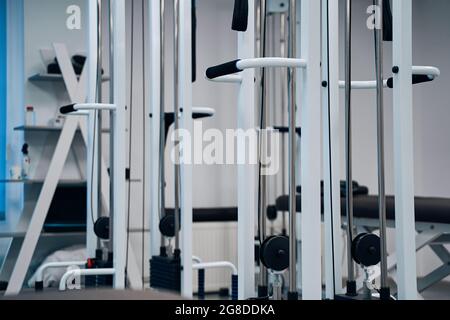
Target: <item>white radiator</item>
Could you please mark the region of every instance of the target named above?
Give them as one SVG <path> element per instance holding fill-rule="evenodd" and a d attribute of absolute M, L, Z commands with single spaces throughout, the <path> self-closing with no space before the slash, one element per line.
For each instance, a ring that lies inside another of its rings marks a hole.
<path fill-rule="evenodd" d="M 203 262 L 226 261 L 232 262 L 237 268 L 237 223 L 198 223 L 193 225 L 193 255 L 201 258 Z M 214 269 L 206 271 L 205 291 L 210 292 L 215 292 L 222 288 L 231 288 L 231 270 Z M 197 292 L 197 272 L 194 271 L 193 283 L 194 287 L 194 292 Z"/>

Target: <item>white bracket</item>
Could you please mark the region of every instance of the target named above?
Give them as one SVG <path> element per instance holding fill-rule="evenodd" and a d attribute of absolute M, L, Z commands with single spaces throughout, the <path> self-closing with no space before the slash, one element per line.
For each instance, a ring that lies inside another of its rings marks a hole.
<path fill-rule="evenodd" d="M 267 11 L 269 14 L 274 13 L 276 13 L 287 12 L 289 8 L 289 1 L 287 0 L 268 0 L 267 7 Z"/>

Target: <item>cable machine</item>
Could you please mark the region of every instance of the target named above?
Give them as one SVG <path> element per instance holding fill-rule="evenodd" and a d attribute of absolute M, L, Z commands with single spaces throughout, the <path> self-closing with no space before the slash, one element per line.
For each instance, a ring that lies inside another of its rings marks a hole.
<path fill-rule="evenodd" d="M 91 68 L 89 84 L 95 83 L 95 95 L 92 90 L 87 102 L 69 105 L 61 108 L 61 114 L 77 114 L 89 112 L 89 116 L 93 121 L 92 135 L 97 138 L 97 133 L 102 131 L 97 121 L 100 111 L 109 111 L 111 115 L 111 153 L 112 157 L 111 174 L 111 189 L 110 220 L 103 220 L 110 224 L 108 234 L 102 238 L 110 238 L 108 258 L 105 262 L 97 250 L 95 259 L 90 259 L 87 264 L 87 268 L 69 271 L 63 277 L 60 284 L 60 290 L 65 290 L 67 280 L 74 277 L 91 276 L 98 281 L 98 276 L 105 276 L 112 275 L 114 289 L 125 289 L 125 276 L 127 237 L 126 223 L 125 192 L 126 179 L 125 174 L 125 121 L 126 95 L 124 81 L 126 73 L 125 50 L 125 0 L 111 0 L 110 15 L 110 27 L 112 31 L 112 38 L 110 51 L 112 71 L 111 76 L 113 80 L 111 87 L 111 104 L 101 103 L 100 93 L 101 79 L 101 73 L 100 46 L 101 36 L 91 37 L 89 45 L 90 57 L 97 57 L 96 68 Z M 101 3 L 95 9 L 91 1 L 90 12 L 97 14 L 97 19 L 89 19 L 97 22 L 95 29 L 100 30 L 100 24 Z M 101 163 L 99 150 L 100 145 L 93 140 L 93 155 L 97 155 L 97 160 L 93 157 L 89 164 Z M 105 222 L 99 222 L 105 225 L 101 227 L 97 224 L 96 230 L 107 228 Z M 92 177 L 95 171 L 91 169 Z M 100 178 L 97 187 L 101 185 Z M 103 282 L 98 285 L 108 285 Z M 98 35 L 100 33 L 90 32 Z M 97 186 L 93 183 L 92 187 Z"/>
<path fill-rule="evenodd" d="M 408 159 L 402 157 L 401 162 L 397 152 L 395 158 L 396 186 L 396 215 L 399 220 L 396 224 L 398 232 L 397 241 L 399 254 L 409 265 L 402 264 L 402 270 L 397 273 L 402 274 L 399 295 L 402 299 L 417 299 L 417 282 L 415 268 L 415 251 L 407 248 L 404 237 L 409 237 L 410 243 L 414 243 L 415 225 L 414 211 L 413 164 L 412 139 L 413 135 L 412 122 L 412 85 L 431 81 L 440 75 L 439 69 L 432 67 L 412 67 L 412 18 L 410 1 L 396 1 L 392 15 L 390 0 L 374 0 L 374 41 L 376 81 L 352 81 L 351 59 L 352 55 L 352 0 L 347 0 L 345 13 L 345 81 L 339 85 L 345 89 L 345 106 L 346 176 L 347 249 L 348 280 L 345 297 L 352 299 L 372 299 L 374 288 L 382 300 L 392 300 L 391 291 L 388 281 L 387 251 L 385 175 L 384 128 L 384 88 L 394 89 L 394 117 L 399 121 L 394 121 L 394 149 L 407 151 Z M 352 151 L 351 93 L 353 89 L 376 89 L 377 121 L 378 200 L 379 226 L 380 236 L 370 233 L 361 233 L 354 238 L 353 206 Z M 394 76 L 388 79 L 383 78 L 383 41 L 393 41 L 394 65 L 392 69 Z M 366 276 L 363 295 L 359 295 L 354 269 L 355 263 L 363 269 Z M 376 289 L 372 284 L 368 268 L 380 264 L 380 288 Z M 399 94 L 404 94 L 405 100 L 400 99 Z M 401 67 L 396 63 L 402 63 Z"/>
<path fill-rule="evenodd" d="M 235 73 L 244 72 L 248 69 L 281 68 L 289 68 L 289 89 L 288 93 L 289 113 L 289 190 L 290 194 L 289 217 L 289 238 L 276 237 L 277 241 L 272 238 L 266 244 L 261 246 L 261 255 L 266 250 L 284 254 L 275 254 L 275 260 L 284 260 L 286 264 L 277 271 L 289 268 L 289 289 L 288 298 L 295 301 L 298 297 L 297 265 L 296 178 L 297 136 L 297 125 L 298 117 L 296 111 L 298 103 L 296 92 L 299 88 L 297 80 L 296 69 L 301 69 L 304 83 L 302 87 L 303 101 L 302 105 L 314 105 L 313 100 L 318 99 L 319 87 L 313 87 L 314 79 L 319 77 L 320 59 L 316 59 L 320 43 L 315 40 L 310 42 L 304 41 L 302 51 L 302 59 L 297 59 L 297 38 L 296 33 L 299 26 L 296 17 L 300 9 L 294 0 L 289 3 L 290 30 L 289 35 L 289 58 L 269 57 L 251 58 L 244 58 L 226 63 L 215 67 L 209 68 L 206 73 L 207 78 L 225 81 L 229 80 L 228 75 Z M 318 153 L 317 145 L 311 142 L 319 136 L 309 134 L 305 136 L 314 139 L 303 139 L 304 150 L 310 151 L 305 162 L 309 164 L 317 164 L 319 161 L 311 161 Z M 301 10 L 303 18 L 319 12 L 320 6 L 313 1 L 303 1 Z M 305 108 L 306 119 L 311 120 L 306 126 L 306 130 L 315 131 L 314 123 L 320 120 L 320 112 L 311 112 L 313 108 Z M 312 249 L 318 244 L 303 240 L 302 245 L 306 250 L 302 250 L 302 255 L 306 251 L 310 256 L 319 258 L 318 266 L 321 262 L 320 251 L 315 253 Z M 311 228 L 302 230 L 302 233 L 309 234 L 316 226 L 320 231 L 320 214 L 318 224 L 314 216 L 304 215 L 304 219 Z M 311 179 L 316 172 L 312 169 L 315 165 L 307 169 L 302 177 L 308 182 L 304 185 L 310 185 L 316 179 Z M 313 29 L 314 21 L 310 19 L 303 19 L 301 31 L 306 34 Z M 266 275 L 263 267 L 260 275 L 259 296 L 262 297 L 265 290 Z M 261 16 L 261 42 L 264 43 L 265 26 L 263 26 L 266 16 L 263 3 L 260 10 Z M 314 205 L 314 191 L 310 198 L 304 201 L 307 207 L 310 206 L 312 214 L 316 208 L 320 210 L 320 201 L 316 201 L 318 206 Z M 259 210 L 260 232 L 262 238 L 264 236 L 263 227 L 266 216 L 266 208 Z M 245 17 L 245 14 L 237 14 L 236 9 L 246 8 L 238 0 L 235 4 L 235 12 L 234 17 Z M 236 19 L 234 19 L 233 27 L 240 26 L 239 30 L 245 31 L 244 25 L 250 26 L 250 23 L 236 23 Z M 263 183 L 259 189 L 260 196 L 258 202 L 263 204 L 261 192 L 265 192 Z M 274 267 L 263 257 L 261 261 L 269 269 Z M 262 120 L 260 124 L 265 125 L 264 107 L 260 111 Z M 315 279 L 309 273 L 307 282 Z M 314 240 L 320 232 L 316 232 L 310 240 Z M 249 2 L 250 13 L 254 3 Z M 264 71 L 261 82 L 263 88 L 264 80 Z M 265 106 L 264 96 L 260 105 Z M 309 34 L 308 39 L 314 39 L 313 35 Z M 269 242 L 273 249 L 266 248 Z M 320 249 L 320 236 L 318 243 Z M 311 259 L 307 262 L 311 265 Z M 305 263 L 303 267 L 308 268 Z M 306 156 L 302 152 L 302 157 Z"/>

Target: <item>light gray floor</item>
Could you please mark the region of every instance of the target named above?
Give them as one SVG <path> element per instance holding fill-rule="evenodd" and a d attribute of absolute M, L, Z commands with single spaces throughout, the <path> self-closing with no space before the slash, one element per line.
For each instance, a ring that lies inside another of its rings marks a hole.
<path fill-rule="evenodd" d="M 155 294 L 155 292 L 151 290 L 144 292 L 133 292 L 130 296 L 128 290 L 125 295 L 120 292 L 115 292 L 110 290 L 100 291 L 83 291 L 85 290 L 79 292 L 62 294 L 53 289 L 47 289 L 47 293 L 43 294 L 41 293 L 35 296 L 34 290 L 24 290 L 24 294 L 16 298 L 21 299 L 67 299 L 110 299 L 114 300 L 121 299 L 136 299 L 140 300 L 153 299 L 159 300 L 172 299 L 179 299 L 179 297 L 159 293 Z M 450 300 L 450 281 L 443 281 L 425 291 L 422 295 L 425 300 Z M 216 295 L 208 295 L 206 300 L 218 300 L 223 298 Z M 3 298 L 0 291 L 0 300 Z M 90 292 L 95 292 L 95 295 L 91 295 Z M 193 300 L 197 299 L 195 296 Z"/>
<path fill-rule="evenodd" d="M 439 283 L 425 291 L 422 295 L 425 299 L 426 300 L 450 300 L 450 282 L 449 282 L 444 281 Z"/>

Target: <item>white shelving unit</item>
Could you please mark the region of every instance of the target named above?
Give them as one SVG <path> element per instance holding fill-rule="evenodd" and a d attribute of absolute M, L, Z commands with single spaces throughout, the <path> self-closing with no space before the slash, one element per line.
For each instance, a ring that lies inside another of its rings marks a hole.
<path fill-rule="evenodd" d="M 64 80 L 62 75 L 60 74 L 56 74 L 38 73 L 28 78 L 29 81 L 56 81 L 63 82 Z M 107 76 L 104 76 L 103 79 L 104 82 L 108 81 L 111 79 Z M 80 77 L 81 76 L 77 76 L 78 81 Z"/>
<path fill-rule="evenodd" d="M 14 128 L 15 131 L 34 132 L 54 132 L 59 133 L 62 131 L 63 127 L 48 126 L 33 126 L 23 125 Z M 104 133 L 108 133 L 109 135 L 110 130 L 108 129 L 102 129 L 103 134 Z M 79 127 L 76 131 L 80 131 Z"/>
<path fill-rule="evenodd" d="M 45 182 L 44 180 L 28 179 L 15 180 L 11 179 L 7 179 L 5 180 L 0 180 L 0 183 L 11 183 L 29 185 L 41 185 Z M 57 185 L 64 186 L 81 186 L 85 185 L 87 181 L 85 180 L 59 180 Z"/>
<path fill-rule="evenodd" d="M 42 152 L 47 152 L 47 148 L 54 150 L 50 163 L 44 164 L 47 169 L 44 179 L 31 177 L 30 179 L 18 180 L 0 180 L 0 183 L 23 185 L 24 189 L 24 206 L 18 222 L 14 225 L 10 223 L 0 226 L 0 238 L 13 238 L 0 273 L 0 280 L 8 281 L 16 288 L 8 288 L 14 291 L 18 291 L 24 282 L 32 260 L 43 256 L 39 248 L 45 248 L 46 255 L 51 251 L 78 243 L 85 243 L 85 232 L 69 232 L 55 233 L 42 231 L 55 193 L 58 187 L 81 187 L 87 184 L 83 169 L 75 151 L 74 153 L 81 179 L 64 179 L 62 175 L 67 158 L 73 147 L 74 138 L 79 135 L 87 146 L 87 126 L 85 117 L 67 117 L 61 127 L 44 126 L 40 125 L 33 126 L 23 125 L 15 127 L 14 131 L 24 131 L 25 139 L 32 149 L 32 140 L 41 139 L 36 136 L 40 133 L 45 141 L 40 146 L 46 149 Z M 76 75 L 73 69 L 68 51 L 65 45 L 60 43 L 54 43 L 53 47 L 61 68 L 62 75 L 44 74 L 35 74 L 27 79 L 31 82 L 60 82 L 64 84 L 71 101 L 75 102 L 86 101 L 86 77 L 85 72 L 80 76 Z M 109 178 L 104 164 L 102 174 L 102 184 L 108 183 Z M 109 197 L 108 190 L 104 190 L 102 197 L 104 204 Z M 42 174 L 42 170 L 38 167 L 36 171 Z M 110 77 L 104 77 L 103 81 L 108 81 Z M 104 129 L 104 134 L 110 131 Z"/>

